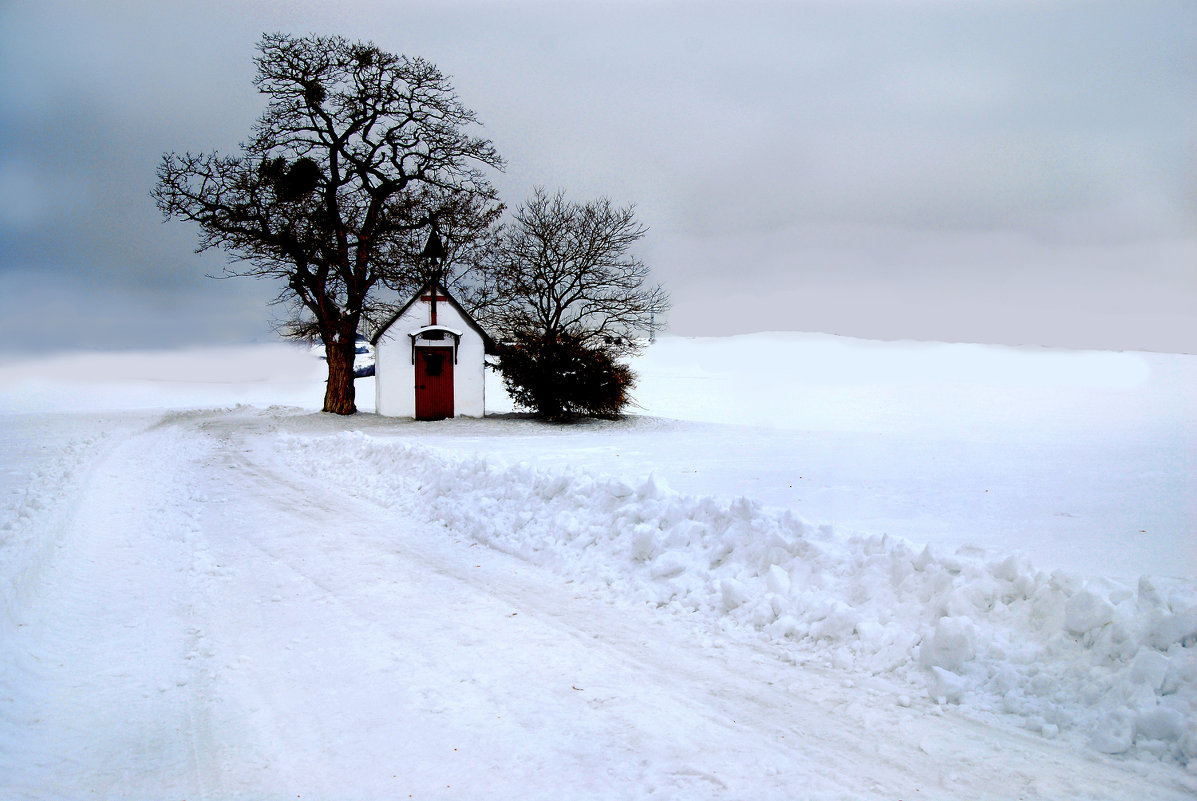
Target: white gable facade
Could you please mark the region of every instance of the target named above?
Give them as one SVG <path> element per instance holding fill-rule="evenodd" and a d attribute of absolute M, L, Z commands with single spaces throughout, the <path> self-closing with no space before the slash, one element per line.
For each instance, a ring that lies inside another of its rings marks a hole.
<path fill-rule="evenodd" d="M 375 376 L 376 410 L 379 415 L 431 420 L 457 416 L 482 417 L 485 413 L 485 355 L 493 346 L 493 341 L 458 303 L 438 284 L 428 284 L 371 337 L 375 350 Z"/>

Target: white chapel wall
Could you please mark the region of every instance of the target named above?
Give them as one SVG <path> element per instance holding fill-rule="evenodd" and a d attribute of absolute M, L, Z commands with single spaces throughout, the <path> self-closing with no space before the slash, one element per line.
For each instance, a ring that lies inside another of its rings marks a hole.
<path fill-rule="evenodd" d="M 410 332 L 429 324 L 429 303 L 418 301 L 410 306 L 401 318 L 395 320 L 376 344 L 375 361 L 376 367 L 375 386 L 377 414 L 385 416 L 415 417 L 415 370 L 412 360 Z M 439 324 L 462 332 L 454 368 L 454 416 L 483 417 L 485 412 L 485 346 L 483 340 L 451 303 L 441 301 L 437 306 Z M 452 344 L 449 339 L 443 342 L 426 342 L 422 344 L 431 346 Z"/>

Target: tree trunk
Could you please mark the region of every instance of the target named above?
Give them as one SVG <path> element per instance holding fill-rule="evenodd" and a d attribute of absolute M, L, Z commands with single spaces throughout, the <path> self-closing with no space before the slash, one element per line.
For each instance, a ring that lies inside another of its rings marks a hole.
<path fill-rule="evenodd" d="M 353 336 L 346 337 L 342 336 L 340 342 L 326 343 L 325 349 L 328 368 L 328 376 L 323 411 L 337 414 L 348 415 L 356 413 L 355 400 L 354 367 L 356 343 Z"/>

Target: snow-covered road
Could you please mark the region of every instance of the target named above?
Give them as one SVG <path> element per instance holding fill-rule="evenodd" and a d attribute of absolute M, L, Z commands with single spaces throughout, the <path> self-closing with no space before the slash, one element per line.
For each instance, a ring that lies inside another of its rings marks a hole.
<path fill-rule="evenodd" d="M 302 461 L 345 448 L 328 421 L 285 410 L 242 410 L 101 418 L 39 417 L 28 437 L 75 434 L 41 461 L 0 534 L 17 563 L 5 564 L 0 674 L 0 798 L 596 798 L 863 799 L 960 798 L 1190 798 L 1197 788 L 1193 775 L 1175 764 L 1119 759 L 1018 728 L 1012 719 L 976 714 L 914 694 L 894 674 L 803 661 L 800 651 L 719 616 L 648 604 L 616 584 L 549 568 L 463 526 L 445 526 L 446 509 L 426 504 L 425 477 L 401 466 L 382 483 L 358 487 L 368 472 Z"/>

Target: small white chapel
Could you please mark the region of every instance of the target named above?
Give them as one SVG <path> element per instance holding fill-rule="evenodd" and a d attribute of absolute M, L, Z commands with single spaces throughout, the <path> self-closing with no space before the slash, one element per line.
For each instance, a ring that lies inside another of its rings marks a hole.
<path fill-rule="evenodd" d="M 437 280 L 433 279 L 427 283 L 394 315 L 373 334 L 370 340 L 375 349 L 375 376 L 376 410 L 380 416 L 409 417 L 419 420 L 436 420 L 458 416 L 481 417 L 485 414 L 485 355 L 495 352 L 495 342 Z"/>

